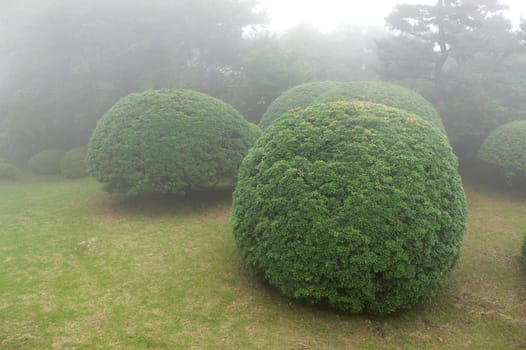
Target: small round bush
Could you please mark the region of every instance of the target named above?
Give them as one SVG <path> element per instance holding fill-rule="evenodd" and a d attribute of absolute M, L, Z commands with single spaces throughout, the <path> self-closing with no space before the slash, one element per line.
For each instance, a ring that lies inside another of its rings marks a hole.
<path fill-rule="evenodd" d="M 65 153 L 64 151 L 56 150 L 44 150 L 34 155 L 30 158 L 28 162 L 28 166 L 31 172 L 36 175 L 54 175 L 60 173 L 60 162 Z"/>
<path fill-rule="evenodd" d="M 508 179 L 513 181 L 512 178 L 517 177 L 524 179 L 526 175 L 526 121 L 515 121 L 500 126 L 491 133 L 488 136 L 481 146 L 477 157 L 484 162 L 500 169 L 508 175 Z"/>
<path fill-rule="evenodd" d="M 298 107 L 306 107 L 313 103 L 320 95 L 331 89 L 339 86 L 344 83 L 332 81 L 321 81 L 315 82 L 305 83 L 291 88 L 283 93 L 270 104 L 260 120 L 259 126 L 263 129 L 267 128 L 273 121 L 289 110 Z"/>
<path fill-rule="evenodd" d="M 60 164 L 62 176 L 73 179 L 87 176 L 86 163 L 85 165 L 86 151 L 86 147 L 78 147 L 72 149 L 64 154 Z"/>
<path fill-rule="evenodd" d="M 7 160 L 1 159 L 0 160 L 0 180 L 15 180 L 21 176 L 19 169 L 15 166 L 7 162 Z"/>
<path fill-rule="evenodd" d="M 343 83 L 329 82 L 313 83 L 300 85 L 285 92 L 270 105 L 266 113 L 264 114 L 260 123 L 261 128 L 264 129 L 285 112 L 295 107 L 306 107 L 313 103 L 322 102 L 328 102 L 344 100 L 350 101 L 355 100 L 368 101 L 402 109 L 418 115 L 424 119 L 430 121 L 438 127 L 441 131 L 445 133 L 445 129 L 439 114 L 433 106 L 426 99 L 416 92 L 398 85 L 393 84 L 380 81 L 354 81 L 356 82 Z"/>
<path fill-rule="evenodd" d="M 98 122 L 88 146 L 87 159 L 88 172 L 104 184 L 107 191 L 130 195 L 135 195 L 151 192 L 165 194 L 182 194 L 191 189 L 207 188 L 217 184 L 235 179 L 241 161 L 260 133 L 259 128 L 250 124 L 231 106 L 215 98 L 195 91 L 162 89 L 131 94 L 118 101 Z"/>
<path fill-rule="evenodd" d="M 249 268 L 276 286 L 288 297 L 323 303 L 352 312 L 387 313 L 430 299 L 440 289 L 449 273 L 458 261 L 466 223 L 466 199 L 457 169 L 457 161 L 444 134 L 429 122 L 402 110 L 360 101 L 346 101 L 312 105 L 303 111 L 297 110 L 286 113 L 266 130 L 242 163 L 235 193 L 231 222 L 241 261 Z"/>

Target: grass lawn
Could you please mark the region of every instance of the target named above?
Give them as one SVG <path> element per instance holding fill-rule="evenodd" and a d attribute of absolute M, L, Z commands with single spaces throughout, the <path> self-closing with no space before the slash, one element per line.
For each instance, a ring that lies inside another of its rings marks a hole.
<path fill-rule="evenodd" d="M 67 180 L 49 177 L 18 182 L 0 182 L 0 349 L 315 349 L 526 349 L 526 270 L 520 262 L 520 246 L 526 230 L 526 197 L 513 196 L 475 185 L 466 185 L 470 214 L 462 259 L 443 290 L 431 303 L 386 317 L 351 315 L 324 308 L 288 301 L 273 289 L 256 280 L 238 264 L 236 249 L 228 222 L 231 204 L 231 192 L 221 191 L 208 196 L 196 194 L 185 200 L 164 199 L 124 202 L 101 192 L 93 179 Z"/>

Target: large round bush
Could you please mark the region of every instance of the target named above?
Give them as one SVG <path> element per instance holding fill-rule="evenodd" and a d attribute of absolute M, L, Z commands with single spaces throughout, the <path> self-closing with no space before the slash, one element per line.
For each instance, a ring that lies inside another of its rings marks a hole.
<path fill-rule="evenodd" d="M 242 262 L 290 297 L 325 303 L 354 312 L 389 313 L 429 299 L 438 291 L 459 258 L 466 221 L 466 201 L 455 158 L 444 134 L 429 122 L 405 111 L 371 103 L 342 101 L 311 106 L 303 111 L 291 111 L 275 121 L 263 134 L 242 163 L 235 193 L 231 224 Z"/>
<path fill-rule="evenodd" d="M 88 145 L 87 161 L 89 173 L 105 184 L 105 190 L 131 195 L 152 192 L 171 194 L 181 194 L 190 189 L 209 187 L 224 181 L 230 181 L 236 177 L 240 162 L 259 135 L 259 129 L 252 126 L 231 106 L 217 99 L 201 93 L 189 90 L 175 90 L 163 89 L 131 94 L 117 102 L 99 121 Z"/>
<path fill-rule="evenodd" d="M 72 149 L 64 154 L 60 164 L 61 169 L 61 173 L 64 177 L 73 179 L 78 178 L 85 177 L 87 174 L 85 158 L 86 158 L 86 147 L 78 147 Z"/>
<path fill-rule="evenodd" d="M 260 120 L 259 126 L 263 129 L 267 128 L 273 121 L 289 110 L 298 107 L 306 107 L 313 103 L 319 96 L 331 89 L 341 85 L 344 83 L 332 81 L 321 81 L 317 82 L 313 82 L 301 84 L 291 88 L 283 93 L 270 104 Z"/>
<path fill-rule="evenodd" d="M 430 121 L 445 133 L 445 130 L 439 114 L 429 101 L 416 92 L 398 85 L 393 84 L 380 81 L 354 81 L 356 82 L 343 83 L 329 82 L 313 83 L 300 85 L 285 92 L 272 103 L 262 118 L 260 125 L 264 129 L 285 112 L 295 107 L 306 107 L 313 103 L 345 100 L 349 101 L 356 100 L 368 101 L 402 109 L 418 115 L 424 119 Z"/>
<path fill-rule="evenodd" d="M 65 153 L 64 151 L 58 150 L 44 150 L 34 155 L 30 158 L 28 162 L 28 166 L 31 172 L 36 175 L 52 175 L 59 174 L 61 170 L 60 167 L 60 162 Z"/>
<path fill-rule="evenodd" d="M 523 179 L 526 175 L 526 121 L 515 121 L 500 126 L 491 133 L 482 144 L 478 154 L 479 159 L 486 163 L 501 169 L 507 174 L 509 179 L 518 176 Z"/>

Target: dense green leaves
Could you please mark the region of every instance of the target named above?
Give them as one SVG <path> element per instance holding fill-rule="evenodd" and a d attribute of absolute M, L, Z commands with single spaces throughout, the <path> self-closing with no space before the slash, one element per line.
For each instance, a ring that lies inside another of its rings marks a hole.
<path fill-rule="evenodd" d="M 28 162 L 28 166 L 32 173 L 38 175 L 50 175 L 59 174 L 61 170 L 60 165 L 61 160 L 65 153 L 64 151 L 56 150 L 44 150 L 34 155 L 30 158 Z"/>
<path fill-rule="evenodd" d="M 260 125 L 263 129 L 285 112 L 296 107 L 306 107 L 315 102 L 327 102 L 343 100 L 359 100 L 372 102 L 403 109 L 416 114 L 427 120 L 429 120 L 444 132 L 444 127 L 438 113 L 431 104 L 420 95 L 414 91 L 394 84 L 378 81 L 357 81 L 349 83 L 331 82 L 320 82 L 303 84 L 295 87 L 285 92 L 271 104 L 262 118 Z"/>
<path fill-rule="evenodd" d="M 209 187 L 223 181 L 231 181 L 236 177 L 239 166 L 248 149 L 260 134 L 258 127 L 249 123 L 231 106 L 217 99 L 195 91 L 161 89 L 132 94 L 122 99 L 105 114 L 98 123 L 88 146 L 87 160 L 89 172 L 104 184 L 108 191 L 132 195 L 149 192 L 182 194 L 188 189 Z"/>
<path fill-rule="evenodd" d="M 306 107 L 315 102 L 319 96 L 333 88 L 342 84 L 341 82 L 329 81 L 323 81 L 319 82 L 315 82 L 305 83 L 291 88 L 284 92 L 269 105 L 266 111 L 263 115 L 259 124 L 262 129 L 267 128 L 270 124 L 284 113 L 293 108 L 300 107 Z"/>
<path fill-rule="evenodd" d="M 514 45 L 509 34 L 509 22 L 502 15 L 502 11 L 507 8 L 496 0 L 477 1 L 463 0 L 438 0 L 433 5 L 423 4 L 397 4 L 386 18 L 386 26 L 396 34 L 389 39 L 377 41 L 379 56 L 383 64 L 381 70 L 384 78 L 393 78 L 397 76 L 400 69 L 407 70 L 407 62 L 417 62 L 417 71 L 428 79 L 432 79 L 437 86 L 440 81 L 443 70 L 451 55 L 458 61 L 481 52 L 489 52 L 500 51 L 504 45 L 506 51 Z M 398 46 L 405 40 L 410 40 L 415 50 L 407 49 L 408 45 Z M 508 29 L 504 37 L 500 36 L 504 27 Z M 429 70 L 422 70 L 426 65 Z M 419 58 L 425 64 L 419 63 Z"/>
<path fill-rule="evenodd" d="M 348 83 L 335 87 L 321 95 L 316 101 L 327 102 L 342 100 L 355 100 L 368 101 L 402 109 L 415 114 L 432 123 L 445 133 L 445 130 L 440 116 L 432 104 L 415 91 L 400 86 L 395 84 L 379 81 L 358 81 Z"/>
<path fill-rule="evenodd" d="M 486 138 L 479 151 L 478 156 L 480 160 L 497 167 L 505 171 L 510 179 L 517 175 L 523 178 L 526 174 L 526 121 L 516 121 L 502 125 L 496 129 Z"/>
<path fill-rule="evenodd" d="M 299 109 L 285 114 L 271 125 L 250 151 L 241 166 L 238 183 L 234 196 L 232 219 L 233 231 L 242 262 L 290 297 L 323 303 L 354 312 L 389 313 L 428 299 L 437 292 L 458 260 L 466 221 L 466 206 L 465 197 L 457 169 L 457 163 L 445 135 L 429 122 L 405 111 L 367 102 L 341 102 L 314 104 L 303 111 Z"/>
<path fill-rule="evenodd" d="M 28 7 L 28 12 L 8 10 L 15 6 L 13 1 L 0 13 L 2 34 L 0 73 L 3 83 L 0 93 L 0 129 L 7 129 L 8 137 L 3 140 L 0 131 L 0 142 L 7 145 L 6 155 L 12 159 L 27 160 L 29 156 L 43 149 L 68 149 L 78 144 L 87 142 L 99 117 L 120 98 L 130 93 L 151 88 L 192 88 L 223 98 L 228 96 L 232 79 L 239 73 L 244 44 L 243 33 L 245 27 L 264 23 L 265 19 L 253 0 L 194 0 L 190 1 L 122 0 L 54 0 Z"/>
<path fill-rule="evenodd" d="M 60 165 L 61 169 L 61 173 L 64 177 L 69 178 L 79 178 L 83 177 L 87 175 L 87 171 L 85 162 L 86 154 L 86 147 L 77 147 L 65 153 L 61 161 Z"/>

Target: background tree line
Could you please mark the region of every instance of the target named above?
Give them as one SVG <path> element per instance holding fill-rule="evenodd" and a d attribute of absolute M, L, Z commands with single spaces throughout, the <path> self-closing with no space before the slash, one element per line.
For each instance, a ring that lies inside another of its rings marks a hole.
<path fill-rule="evenodd" d="M 457 153 L 469 158 L 487 133 L 506 120 L 526 119 L 526 27 L 517 32 L 502 14 L 503 6 L 493 0 L 467 1 L 439 1 L 434 5 L 397 5 L 386 20 L 387 29 L 343 26 L 328 34 L 307 25 L 300 25 L 278 35 L 263 29 L 269 18 L 257 9 L 257 0 L 184 1 L 142 0 L 131 2 L 122 0 L 62 1 L 31 11 L 4 11 L 0 18 L 0 155 L 21 163 L 37 151 L 47 148 L 66 149 L 86 143 L 99 117 L 120 98 L 132 92 L 153 88 L 191 88 L 207 93 L 231 103 L 251 121 L 258 122 L 270 102 L 289 87 L 305 82 L 320 80 L 356 80 L 381 79 L 394 81 L 418 90 L 439 108 Z"/>

